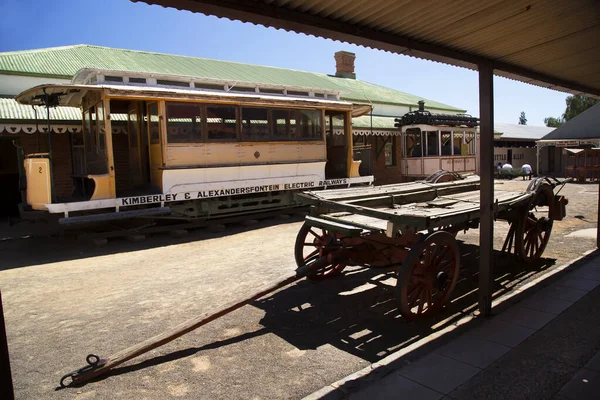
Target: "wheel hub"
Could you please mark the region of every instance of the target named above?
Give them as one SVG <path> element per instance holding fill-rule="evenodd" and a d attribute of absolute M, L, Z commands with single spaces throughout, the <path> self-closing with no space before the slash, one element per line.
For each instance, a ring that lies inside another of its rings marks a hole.
<path fill-rule="evenodd" d="M 447 286 L 448 281 L 449 277 L 448 273 L 444 271 L 441 271 L 437 273 L 435 281 L 435 286 L 438 291 L 443 292 Z"/>

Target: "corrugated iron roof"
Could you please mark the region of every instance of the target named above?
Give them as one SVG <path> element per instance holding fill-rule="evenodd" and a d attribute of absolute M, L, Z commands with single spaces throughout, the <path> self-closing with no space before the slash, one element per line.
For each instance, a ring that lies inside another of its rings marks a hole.
<path fill-rule="evenodd" d="M 24 120 L 35 121 L 36 119 L 43 123 L 47 117 L 46 108 L 42 106 L 34 106 L 22 105 L 12 98 L 0 98 L 0 120 Z M 50 109 L 50 120 L 71 121 L 81 121 L 81 109 L 74 107 L 59 107 Z"/>
<path fill-rule="evenodd" d="M 600 57 L 600 2 L 596 0 L 573 0 L 567 1 L 545 0 L 489 0 L 433 1 L 388 0 L 366 1 L 342 0 L 227 0 L 139 0 L 144 2 L 278 28 L 343 41 L 477 70 L 479 64 L 490 64 L 495 74 L 536 85 L 577 94 L 584 93 L 600 98 L 600 75 L 598 68 Z"/>
<path fill-rule="evenodd" d="M 542 138 L 542 140 L 560 140 L 583 139 L 600 139 L 600 102 L 567 122 Z"/>
<path fill-rule="evenodd" d="M 337 77 L 318 73 L 225 61 L 104 47 L 88 45 L 69 46 L 22 51 L 0 53 L 0 73 L 65 78 L 72 78 L 81 68 L 93 68 L 179 75 L 228 80 L 258 84 L 290 85 L 294 86 L 320 88 L 339 91 L 343 100 L 365 103 L 378 103 L 415 106 L 419 100 L 425 100 L 428 108 L 442 110 L 461 112 L 465 110 L 378 85 L 359 80 Z"/>
<path fill-rule="evenodd" d="M 526 125 L 512 124 L 494 122 L 494 131 L 501 133 L 501 139 L 526 140 L 538 140 L 554 130 L 555 128 L 551 127 Z"/>
<path fill-rule="evenodd" d="M 38 121 L 42 124 L 46 121 L 47 117 L 46 107 L 42 106 L 33 106 L 20 104 L 13 98 L 0 98 L 0 121 L 6 121 L 11 120 L 16 122 L 19 121 Z M 60 106 L 62 107 L 50 108 L 50 119 L 54 121 L 73 121 L 78 124 L 81 120 L 81 111 L 78 107 L 74 107 Z M 111 121 L 127 121 L 127 115 L 123 114 L 111 113 Z"/>

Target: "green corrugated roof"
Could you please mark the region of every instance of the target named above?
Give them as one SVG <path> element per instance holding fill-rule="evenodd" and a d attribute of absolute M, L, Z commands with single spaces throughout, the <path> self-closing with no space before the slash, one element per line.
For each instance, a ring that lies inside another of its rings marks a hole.
<path fill-rule="evenodd" d="M 399 129 L 394 126 L 395 122 L 393 117 L 377 116 L 364 115 L 364 116 L 352 118 L 352 128 L 359 128 L 370 129 L 371 127 L 374 129 L 388 129 L 386 130 L 395 129 Z"/>
<path fill-rule="evenodd" d="M 0 120 L 36 120 L 36 113 L 32 107 L 28 105 L 22 105 L 12 98 L 0 98 Z M 81 121 L 81 109 L 74 107 L 59 107 L 50 109 L 50 120 L 71 121 Z M 37 114 L 37 119 L 41 121 L 45 121 L 47 116 L 45 107 L 36 106 Z"/>
<path fill-rule="evenodd" d="M 427 108 L 452 111 L 466 111 L 455 107 L 359 80 L 331 76 L 324 74 L 264 66 L 217 60 L 104 47 L 87 45 L 70 46 L 0 53 L 0 73 L 63 78 L 70 78 L 83 68 L 92 68 L 192 76 L 260 84 L 286 85 L 327 89 L 340 91 L 342 99 L 366 103 L 382 103 L 412 106 L 417 106 L 418 100 L 425 100 Z"/>
<path fill-rule="evenodd" d="M 13 98 L 0 98 L 0 120 L 36 121 L 36 113 L 32 106 L 20 104 Z M 56 121 L 81 121 L 81 109 L 74 107 L 68 107 L 62 106 L 50 109 L 50 119 Z M 37 119 L 42 123 L 47 120 L 46 107 L 40 106 L 34 106 L 37 111 Z M 127 121 L 127 114 L 111 114 L 111 120 L 116 121 Z"/>

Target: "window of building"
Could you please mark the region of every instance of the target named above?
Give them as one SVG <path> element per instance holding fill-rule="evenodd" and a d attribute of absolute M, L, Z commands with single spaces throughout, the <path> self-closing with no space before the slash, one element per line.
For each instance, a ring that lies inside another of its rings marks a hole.
<path fill-rule="evenodd" d="M 236 107 L 230 106 L 221 106 L 211 105 L 206 107 L 207 113 L 207 126 L 208 140 L 213 141 L 237 141 L 237 122 Z"/>
<path fill-rule="evenodd" d="M 166 102 L 167 126 L 167 139 L 168 143 L 198 143 L 202 141 L 202 128 L 201 105 L 192 103 L 184 103 Z"/>
<path fill-rule="evenodd" d="M 385 166 L 388 167 L 392 166 L 396 166 L 396 153 L 395 138 L 393 137 L 389 137 L 389 141 L 385 143 L 384 148 Z"/>
<path fill-rule="evenodd" d="M 241 137 L 243 141 L 268 141 L 270 136 L 269 127 L 269 113 L 267 109 L 263 108 L 258 108 L 242 107 L 241 112 Z"/>
<path fill-rule="evenodd" d="M 187 82 L 177 81 L 168 80 L 164 80 L 158 79 L 157 82 L 158 85 L 173 86 L 181 87 L 185 88 L 189 88 L 190 86 L 191 85 Z"/>
<path fill-rule="evenodd" d="M 367 145 L 367 135 L 355 134 L 353 136 L 353 147 L 366 147 Z"/>

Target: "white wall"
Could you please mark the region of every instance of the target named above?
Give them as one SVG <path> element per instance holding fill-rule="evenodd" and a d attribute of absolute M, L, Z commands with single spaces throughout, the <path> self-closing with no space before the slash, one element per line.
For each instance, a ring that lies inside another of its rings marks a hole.
<path fill-rule="evenodd" d="M 512 160 L 511 165 L 515 168 L 519 168 L 525 163 L 529 164 L 532 168 L 535 173 L 536 171 L 536 148 L 502 148 L 494 147 L 494 164 L 496 165 L 499 163 L 503 164 L 507 163 L 508 150 L 512 150 Z"/>
<path fill-rule="evenodd" d="M 71 79 L 61 79 L 42 77 L 34 77 L 14 75 L 10 75 L 0 74 L 0 95 L 10 95 L 15 96 L 27 89 L 43 84 L 64 83 L 70 83 Z"/>

